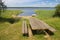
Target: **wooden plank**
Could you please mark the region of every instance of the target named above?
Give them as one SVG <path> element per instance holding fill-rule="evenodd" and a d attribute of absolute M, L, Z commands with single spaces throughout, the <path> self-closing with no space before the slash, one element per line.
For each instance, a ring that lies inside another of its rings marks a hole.
<path fill-rule="evenodd" d="M 23 35 L 25 33 L 24 29 L 25 31 L 24 22 L 23 20 L 22 25 L 22 31 Z"/>
<path fill-rule="evenodd" d="M 39 28 L 38 24 L 35 23 L 37 22 L 33 21 L 35 20 L 29 19 L 31 27 L 33 30 L 42 29 L 40 28 Z"/>
<path fill-rule="evenodd" d="M 44 29 L 48 29 L 45 27 L 44 26 L 39 20 L 31 18 L 34 20 L 35 20 L 35 21 L 39 26 L 39 28 Z"/>
<path fill-rule="evenodd" d="M 28 34 L 28 30 L 27 25 L 25 20 L 24 26 L 25 24 L 25 33 Z"/>
<path fill-rule="evenodd" d="M 27 21 L 23 21 L 22 28 L 22 33 L 24 34 L 28 34 L 28 30 L 26 22 Z"/>
<path fill-rule="evenodd" d="M 32 18 L 28 19 L 30 20 L 30 23 L 33 30 L 36 30 L 45 29 L 47 28 L 43 27 L 43 25 L 36 20 Z"/>
<path fill-rule="evenodd" d="M 28 31 L 29 37 L 32 37 L 33 35 L 32 31 L 28 23 Z"/>

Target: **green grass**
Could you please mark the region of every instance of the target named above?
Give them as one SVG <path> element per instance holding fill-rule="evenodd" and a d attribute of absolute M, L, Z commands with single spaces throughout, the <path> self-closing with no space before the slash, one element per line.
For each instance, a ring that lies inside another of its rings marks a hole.
<path fill-rule="evenodd" d="M 7 10 L 7 11 L 1 14 L 2 19 L 1 17 L 0 20 L 0 31 L 3 29 L 7 28 L 7 26 L 8 28 L 10 24 L 11 25 L 8 21 L 10 21 L 6 19 L 12 18 L 12 15 L 16 15 L 21 13 L 23 11 L 17 10 Z M 6 20 L 7 20 L 7 21 L 6 22 Z"/>
<path fill-rule="evenodd" d="M 8 10 L 2 14 L 1 17 L 4 18 L 4 21 L 1 22 L 2 19 L 0 19 L 0 40 L 20 40 L 24 39 L 22 35 L 22 21 L 21 21 L 23 19 L 19 19 L 21 20 L 15 23 L 12 24 L 5 20 L 7 17 L 7 19 L 12 18 L 12 15 L 17 15 L 21 13 L 21 11 L 19 10 Z"/>
<path fill-rule="evenodd" d="M 35 11 L 37 14 L 37 18 L 44 19 L 52 18 L 53 14 L 54 16 L 55 10 L 37 10 Z"/>
<path fill-rule="evenodd" d="M 17 15 L 23 12 L 24 11 L 18 10 L 7 10 L 1 14 L 2 17 L 7 18 L 11 18 L 13 14 L 14 15 Z"/>
<path fill-rule="evenodd" d="M 1 22 L 0 20 L 0 40 L 34 40 L 32 39 L 37 40 L 47 40 L 43 37 L 46 36 L 42 34 L 38 35 L 35 35 L 31 38 L 22 36 L 22 23 L 23 19 L 21 19 L 21 20 L 17 22 L 12 24 L 7 21 Z M 54 15 L 55 10 L 38 10 L 36 11 L 35 11 L 37 15 L 36 18 L 37 18 L 44 21 L 57 30 L 54 35 L 50 36 L 52 37 L 52 40 L 59 40 L 60 38 L 60 18 L 58 17 L 53 18 L 52 16 Z M 7 10 L 3 15 L 2 13 L 2 17 L 7 18 L 12 18 L 12 15 L 17 15 L 22 12 L 19 10 Z M 27 23 L 30 23 L 28 21 L 27 19 Z"/>
<path fill-rule="evenodd" d="M 52 27 L 56 29 L 57 30 L 52 37 L 52 40 L 59 40 L 60 38 L 60 18 L 58 17 L 53 17 L 55 10 L 37 10 L 35 11 L 37 15 L 36 18 L 40 19 L 41 20 L 42 20 L 48 24 Z"/>

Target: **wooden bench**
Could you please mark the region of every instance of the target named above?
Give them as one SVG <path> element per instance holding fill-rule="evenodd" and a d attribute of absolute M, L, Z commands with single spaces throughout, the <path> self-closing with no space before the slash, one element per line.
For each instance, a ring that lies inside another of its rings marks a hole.
<path fill-rule="evenodd" d="M 28 35 L 28 30 L 27 26 L 26 21 L 23 21 L 22 26 L 22 31 L 23 35 Z"/>

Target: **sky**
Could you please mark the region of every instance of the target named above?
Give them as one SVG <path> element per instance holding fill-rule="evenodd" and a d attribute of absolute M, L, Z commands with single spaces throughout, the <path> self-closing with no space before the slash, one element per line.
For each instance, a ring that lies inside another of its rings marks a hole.
<path fill-rule="evenodd" d="M 54 7 L 58 4 L 60 4 L 60 0 L 3 0 L 3 1 L 5 4 L 6 5 L 9 7 Z"/>

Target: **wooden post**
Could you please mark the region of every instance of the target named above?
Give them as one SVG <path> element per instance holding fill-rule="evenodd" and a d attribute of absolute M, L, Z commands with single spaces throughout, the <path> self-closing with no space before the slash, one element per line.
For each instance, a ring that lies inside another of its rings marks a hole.
<path fill-rule="evenodd" d="M 45 31 L 44 31 L 46 35 L 44 36 L 46 40 L 52 40 L 49 34 Z"/>

